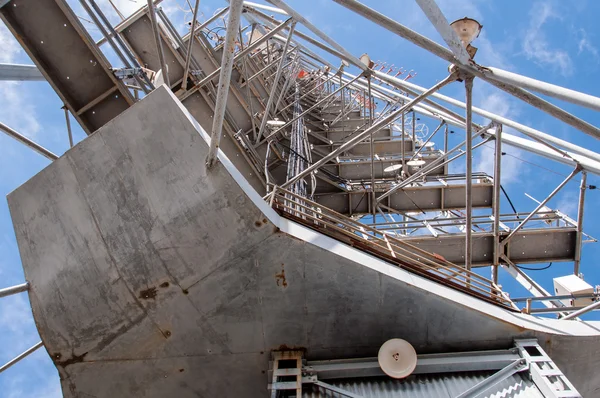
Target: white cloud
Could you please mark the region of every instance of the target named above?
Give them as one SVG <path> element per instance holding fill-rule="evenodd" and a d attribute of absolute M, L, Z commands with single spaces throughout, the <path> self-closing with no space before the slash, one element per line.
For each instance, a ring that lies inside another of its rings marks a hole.
<path fill-rule="evenodd" d="M 515 107 L 514 100 L 506 94 L 497 92 L 489 93 L 487 87 L 480 90 L 478 96 L 483 98 L 479 107 L 495 114 L 513 119 L 519 115 L 519 110 Z M 528 171 L 520 159 L 526 158 L 526 153 L 518 148 L 510 147 L 503 147 L 502 151 L 508 155 L 502 156 L 501 173 L 501 183 L 506 185 L 518 181 Z M 476 152 L 474 162 L 474 170 L 484 172 L 493 176 L 494 164 L 495 145 L 492 140 L 490 143 L 484 145 Z M 502 131 L 512 134 L 517 134 L 514 130 L 505 127 Z"/>
<path fill-rule="evenodd" d="M 530 24 L 525 33 L 523 44 L 523 51 L 527 58 L 544 67 L 550 67 L 564 76 L 569 76 L 573 74 L 574 70 L 574 65 L 568 53 L 564 50 L 552 47 L 547 40 L 543 27 L 546 22 L 551 19 L 560 19 L 560 17 L 553 8 L 551 3 L 539 1 L 533 4 L 530 13 Z"/>
<path fill-rule="evenodd" d="M 590 53 L 596 62 L 600 61 L 600 55 L 598 49 L 592 43 L 588 36 L 587 32 L 583 29 L 579 29 L 578 34 L 579 38 L 578 47 L 578 56 L 585 52 Z"/>

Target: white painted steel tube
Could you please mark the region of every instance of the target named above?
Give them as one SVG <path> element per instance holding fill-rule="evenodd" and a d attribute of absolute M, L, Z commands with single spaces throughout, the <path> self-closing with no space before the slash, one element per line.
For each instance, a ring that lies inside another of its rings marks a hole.
<path fill-rule="evenodd" d="M 227 104 L 227 99 L 229 91 L 231 75 L 234 61 L 235 49 L 235 40 L 238 33 L 239 26 L 243 5 L 243 0 L 231 0 L 229 16 L 228 21 L 221 65 L 221 69 L 219 78 L 217 96 L 215 103 L 215 107 L 209 152 L 207 156 L 206 164 L 208 168 L 212 167 L 216 160 L 216 155 L 219 148 L 222 132 L 223 123 Z"/>
<path fill-rule="evenodd" d="M 28 284 L 27 282 L 22 284 L 0 289 L 0 298 L 5 297 L 27 291 L 29 287 L 29 282 Z"/>

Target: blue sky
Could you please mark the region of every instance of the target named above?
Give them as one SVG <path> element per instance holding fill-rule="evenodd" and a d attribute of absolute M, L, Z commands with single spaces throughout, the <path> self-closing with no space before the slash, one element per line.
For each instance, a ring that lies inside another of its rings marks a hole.
<path fill-rule="evenodd" d="M 600 2 L 580 0 L 576 2 L 506 0 L 501 2 L 489 0 L 437 0 L 449 20 L 470 16 L 484 24 L 482 35 L 473 43 L 479 50 L 476 59 L 480 64 L 498 67 L 592 94 L 600 95 L 600 82 L 597 75 L 600 64 L 600 29 L 596 20 L 600 10 Z M 428 87 L 445 77 L 447 63 L 328 0 L 290 1 L 290 4 L 356 56 L 367 52 L 373 60 L 380 60 L 417 72 L 414 83 Z M 0 82 L 0 120 L 59 155 L 69 149 L 62 103 L 46 82 Z M 571 171 L 568 167 L 521 150 L 505 147 L 502 183 L 519 211 L 530 211 L 537 205 L 525 196 L 526 192 L 541 200 Z M 474 105 L 510 118 L 600 153 L 600 142 L 501 92 L 483 82 L 475 80 Z M 0 390 L 5 397 L 61 397 L 57 371 L 42 348 L 27 359 L 0 375 Z M 4 363 L 39 340 L 25 293 L 0 300 L 0 363 Z M 49 161 L 0 133 L 0 193 L 3 197 L 48 165 Z M 9 286 L 25 281 L 6 200 L 0 202 L 0 287 Z M 441 39 L 413 0 L 364 1 L 368 5 L 440 43 Z M 30 61 L 4 26 L 0 24 L 0 62 L 31 64 Z M 579 181 L 576 177 L 549 205 L 576 218 Z M 590 285 L 600 284 L 600 275 L 596 259 L 600 254 L 600 244 L 587 244 L 583 249 L 582 271 Z M 598 198 L 600 190 L 587 193 L 585 232 L 600 238 Z M 192 13 L 184 11 L 185 1 L 165 0 L 162 6 L 182 32 Z M 555 264 L 549 271 L 534 274 L 547 289 L 552 288 L 552 277 L 570 274 L 572 263 Z M 491 145 L 477 151 L 474 162 L 475 170 L 491 172 L 493 152 Z M 559 101 L 552 101 L 594 125 L 600 125 L 600 115 L 592 111 Z M 226 4 L 221 0 L 201 1 L 201 21 Z M 513 296 L 523 296 L 527 293 L 502 271 L 501 282 Z M 146 0 L 112 0 L 127 15 L 144 4 Z M 454 83 L 441 92 L 460 99 L 464 98 L 462 86 Z M 105 0 L 97 0 L 114 23 L 120 20 Z M 77 1 L 69 0 L 79 17 L 88 18 Z M 76 142 L 84 138 L 82 130 L 73 123 Z M 600 185 L 600 177 L 589 175 L 587 184 Z M 457 142 L 464 137 L 464 132 L 457 130 L 453 137 Z M 98 31 L 84 21 L 93 36 L 98 38 Z M 438 124 L 422 117 L 431 130 Z M 340 63 L 326 56 L 335 66 Z M 504 198 L 501 206 L 508 212 Z"/>

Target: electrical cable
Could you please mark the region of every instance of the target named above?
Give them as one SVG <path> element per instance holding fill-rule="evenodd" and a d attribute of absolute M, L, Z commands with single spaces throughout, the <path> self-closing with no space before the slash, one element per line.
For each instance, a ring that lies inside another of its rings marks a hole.
<path fill-rule="evenodd" d="M 550 261 L 549 265 L 541 268 L 533 268 L 521 266 L 517 265 L 517 268 L 525 270 L 535 271 L 539 271 L 548 269 L 554 264 L 551 262 Z"/>
<path fill-rule="evenodd" d="M 510 198 L 505 190 L 501 184 L 500 187 L 505 196 L 509 203 L 514 213 L 516 214 L 518 213 Z M 518 219 L 518 216 L 517 217 Z"/>

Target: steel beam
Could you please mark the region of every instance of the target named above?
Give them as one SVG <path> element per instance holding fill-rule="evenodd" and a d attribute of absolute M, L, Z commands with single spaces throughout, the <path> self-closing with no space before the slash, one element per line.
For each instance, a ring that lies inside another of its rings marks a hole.
<path fill-rule="evenodd" d="M 484 371 L 499 370 L 520 358 L 515 349 L 505 350 L 477 351 L 452 353 L 420 354 L 413 374 L 430 374 L 478 371 Z M 363 358 L 311 361 L 309 360 L 302 370 L 308 374 L 316 375 L 321 380 L 385 376 L 376 357 L 373 358 Z"/>
<path fill-rule="evenodd" d="M 29 283 L 27 282 L 22 284 L 0 289 L 0 298 L 27 291 L 29 288 Z"/>
<path fill-rule="evenodd" d="M 1 366 L 0 367 L 0 373 L 1 373 L 20 361 L 38 349 L 44 345 L 41 341 L 36 344 L 19 355 L 5 364 Z"/>
<path fill-rule="evenodd" d="M 487 66 L 486 70 L 492 72 L 486 75 L 495 80 L 515 86 L 530 89 L 539 93 L 543 94 L 594 110 L 600 111 L 600 98 L 587 94 L 549 83 L 503 70 L 498 68 Z"/>
<path fill-rule="evenodd" d="M 8 126 L 0 122 L 0 130 L 4 132 L 9 136 L 13 138 L 37 152 L 52 161 L 58 159 L 59 156 L 50 151 L 43 147 L 26 137 L 20 134 Z"/>
<path fill-rule="evenodd" d="M 473 201 L 472 194 L 472 167 L 473 159 L 472 136 L 472 99 L 473 79 L 472 75 L 465 78 L 466 106 L 466 152 L 465 159 L 466 173 L 465 192 L 466 196 L 465 203 L 466 204 L 465 209 L 466 214 L 465 223 L 465 268 L 470 271 L 471 267 L 472 245 L 472 205 Z"/>
<path fill-rule="evenodd" d="M 0 64 L 0 81 L 43 81 L 46 79 L 44 77 L 35 65 L 4 64 Z"/>
<path fill-rule="evenodd" d="M 211 168 L 214 164 L 216 160 L 222 134 L 223 123 L 226 110 L 232 69 L 233 68 L 235 49 L 235 38 L 238 32 L 239 25 L 243 6 L 243 0 L 231 0 L 230 9 L 223 51 L 218 89 L 215 104 L 210 146 L 206 161 L 207 168 Z M 189 40 L 193 40 L 192 36 Z"/>
<path fill-rule="evenodd" d="M 282 188 L 285 188 L 307 175 L 315 171 L 340 154 L 349 150 L 371 134 L 380 130 L 384 127 L 388 125 L 402 115 L 405 111 L 421 101 L 432 93 L 456 80 L 456 77 L 453 73 L 432 87 L 424 93 L 418 96 L 411 101 L 370 127 L 361 132 L 352 134 L 345 143 L 292 178 L 282 185 Z"/>
<path fill-rule="evenodd" d="M 501 182 L 502 135 L 502 125 L 496 125 L 495 150 L 494 175 L 493 200 L 493 223 L 494 245 L 493 254 L 492 277 L 493 283 L 498 284 L 498 270 L 500 255 L 500 235 L 499 231 L 500 221 L 500 204 Z"/>

